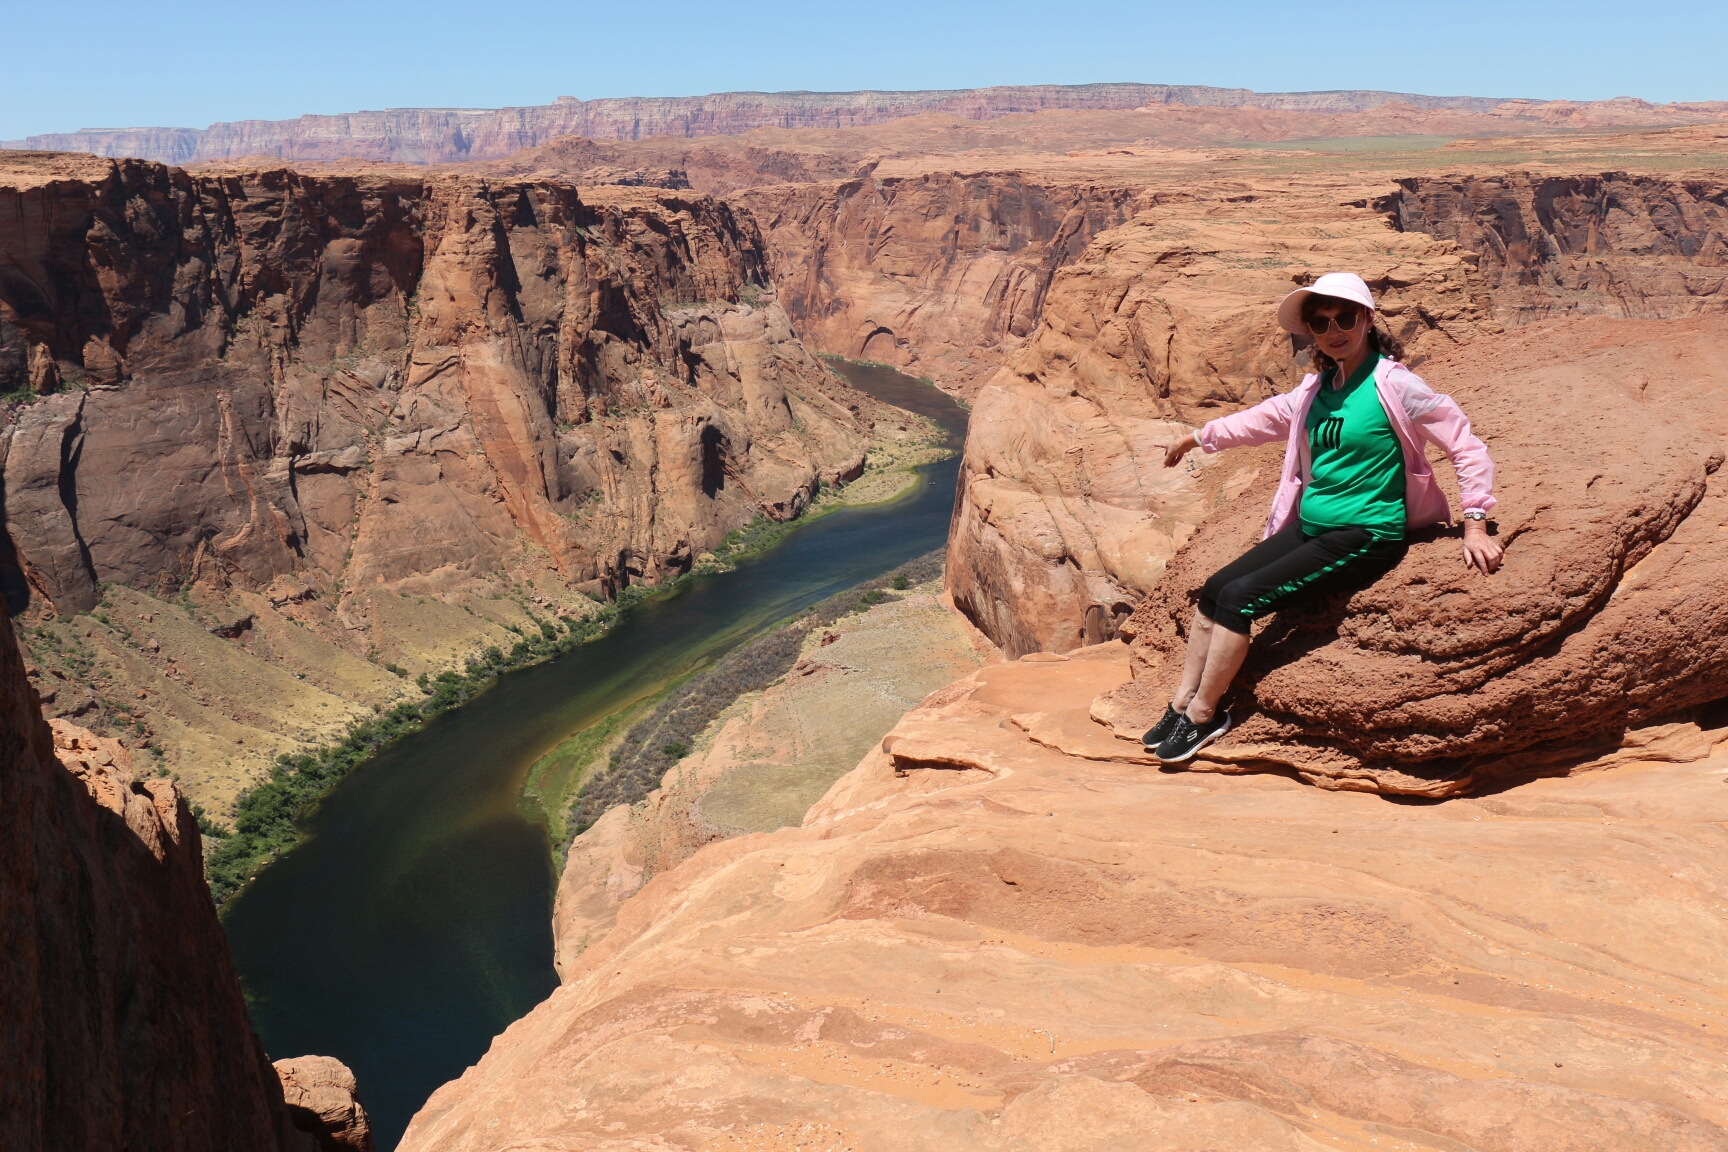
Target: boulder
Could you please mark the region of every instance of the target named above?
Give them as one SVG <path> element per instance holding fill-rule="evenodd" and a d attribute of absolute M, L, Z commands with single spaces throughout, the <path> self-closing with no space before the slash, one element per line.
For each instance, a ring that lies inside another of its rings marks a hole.
<path fill-rule="evenodd" d="M 315 1138 L 319 1152 L 372 1152 L 374 1145 L 367 1115 L 357 1096 L 356 1078 L 348 1067 L 332 1057 L 305 1056 L 275 1061 L 274 1067 L 281 1081 L 284 1099 L 295 1127 Z"/>
<path fill-rule="evenodd" d="M 1458 400 L 1495 459 L 1497 507 L 1490 522 L 1507 551 L 1501 571 L 1486 577 L 1462 565 L 1459 528 L 1418 531 L 1402 564 L 1370 587 L 1273 615 L 1258 624 L 1249 659 L 1230 699 L 1236 728 L 1193 765 L 1209 770 L 1277 769 L 1325 786 L 1437 797 L 1482 788 L 1598 754 L 1629 730 L 1728 696 L 1728 592 L 1719 576 L 1728 564 L 1728 491 L 1719 475 L 1728 427 L 1728 316 L 1675 321 L 1554 320 L 1482 340 L 1422 368 L 1430 384 Z M 1276 473 L 1269 468 L 1243 496 L 1204 520 L 1132 617 L 1134 684 L 1097 703 L 1093 712 L 1125 739 L 1136 738 L 1160 712 L 1176 679 L 1195 594 L 1207 576 L 1258 540 Z"/>

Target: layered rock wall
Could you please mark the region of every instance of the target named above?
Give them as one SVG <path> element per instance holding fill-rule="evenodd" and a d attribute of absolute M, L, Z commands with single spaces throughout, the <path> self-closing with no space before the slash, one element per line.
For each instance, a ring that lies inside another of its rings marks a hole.
<path fill-rule="evenodd" d="M 967 396 L 1036 329 L 1055 272 L 1078 257 L 1097 233 L 1122 223 L 1133 211 L 1135 188 L 1104 185 L 1044 183 L 1013 173 L 930 173 L 918 177 L 877 179 L 867 171 L 857 179 L 830 183 L 763 187 L 737 194 L 759 220 L 766 239 L 774 285 L 804 341 L 832 354 L 892 364 L 911 374 L 933 377 L 946 389 Z"/>
<path fill-rule="evenodd" d="M 183 128 L 91 129 L 33 136 L 0 147 L 89 152 L 106 157 L 136 157 L 181 164 L 255 156 L 308 160 L 365 159 L 426 163 L 499 158 L 568 135 L 610 140 L 738 134 L 760 128 L 839 128 L 875 124 L 935 111 L 979 120 L 1048 109 L 1126 109 L 1166 103 L 1230 107 L 1250 106 L 1311 111 L 1357 111 L 1394 100 L 1422 108 L 1457 108 L 1486 112 L 1505 102 L 1486 98 L 1425 96 L 1367 91 L 1264 94 L 1242 89 L 1136 84 L 1092 84 L 1071 86 L 1050 85 L 935 91 L 820 93 L 723 93 L 694 97 L 641 97 L 583 101 L 565 96 L 548 105 L 490 110 L 404 109 L 302 117 L 295 120 L 219 123 L 202 130 Z"/>
<path fill-rule="evenodd" d="M 1399 180 L 1400 190 L 1379 203 L 1400 230 L 1421 232 L 1455 242 L 1479 256 L 1478 269 L 1492 299 L 1492 315 L 1508 325 L 1574 313 L 1622 317 L 1678 318 L 1728 309 L 1728 183 L 1719 178 L 1670 179 L 1624 173 L 1592 175 L 1539 175 L 1518 172 L 1469 178 L 1416 177 Z"/>
<path fill-rule="evenodd" d="M 171 780 L 137 778 L 120 746 L 63 723 L 51 732 L 25 676 L 9 614 L 0 608 L 0 912 L 0 1117 L 0 1148 L 12 1152 L 147 1147 L 202 1152 L 248 1149 L 311 1152 L 309 1141 L 292 1125 L 278 1078 L 251 1030 L 244 1000 L 202 873 L 201 840 L 193 815 Z"/>
<path fill-rule="evenodd" d="M 856 474 L 864 454 L 860 400 L 800 347 L 765 282 L 760 240 L 748 222 L 714 200 L 619 188 L 597 203 L 558 183 L 302 176 L 282 171 L 194 177 L 152 164 L 91 162 L 64 176 L 46 160 L 17 172 L 0 239 L 11 260 L 0 294 L 0 347 L 48 350 L 68 384 L 63 391 L 10 413 L 3 455 L 11 533 L 36 589 L 62 613 L 89 609 L 101 580 L 169 590 L 195 578 L 259 589 L 287 573 L 306 575 L 320 592 L 414 580 L 416 591 L 440 590 L 493 569 L 525 547 L 544 553 L 567 581 L 604 591 L 686 569 L 695 555 L 758 514 L 783 519 L 798 514 L 819 482 Z M 5 392 L 29 384 L 15 364 Z"/>
<path fill-rule="evenodd" d="M 1665 317 L 1724 311 L 1723 190 L 1709 181 L 1616 177 L 1544 177 L 1510 174 L 1476 179 L 1407 179 L 1391 187 L 1294 180 L 1278 188 L 1226 183 L 1184 194 L 1147 191 L 1133 220 L 1096 238 L 1083 256 L 1054 277 L 1038 329 L 1021 352 L 983 386 L 975 405 L 947 571 L 957 604 L 1007 652 L 1057 651 L 1110 638 L 1126 609 L 1153 587 L 1174 547 L 1217 502 L 1278 467 L 1275 454 L 1190 459 L 1188 469 L 1201 478 L 1221 463 L 1230 475 L 1201 483 L 1162 469 L 1160 444 L 1203 422 L 1293 386 L 1305 370 L 1306 354 L 1272 322 L 1273 305 L 1284 293 L 1335 267 L 1361 271 L 1381 302 L 1381 317 L 1413 365 L 1553 312 Z"/>

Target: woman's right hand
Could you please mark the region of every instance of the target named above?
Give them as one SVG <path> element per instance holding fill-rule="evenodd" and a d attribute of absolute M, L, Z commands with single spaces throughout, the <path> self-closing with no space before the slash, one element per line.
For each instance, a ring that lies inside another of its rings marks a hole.
<path fill-rule="evenodd" d="M 1165 468 L 1173 468 L 1179 465 L 1188 452 L 1199 447 L 1197 438 L 1194 433 L 1189 433 L 1177 442 L 1156 445 L 1165 450 L 1166 454 L 1164 464 Z"/>

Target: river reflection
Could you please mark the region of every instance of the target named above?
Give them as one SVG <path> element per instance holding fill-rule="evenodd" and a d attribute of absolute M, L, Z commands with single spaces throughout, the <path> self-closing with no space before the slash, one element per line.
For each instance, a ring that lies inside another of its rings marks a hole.
<path fill-rule="evenodd" d="M 888 506 L 832 512 L 727 574 L 691 580 L 668 599 L 639 605 L 611 634 L 557 661 L 507 674 L 495 688 L 388 749 L 336 787 L 307 825 L 308 840 L 269 867 L 227 907 L 223 920 L 250 1002 L 255 1026 L 272 1058 L 314 1053 L 336 1056 L 354 1069 L 380 1151 L 394 1148 L 411 1117 L 434 1089 L 480 1059 L 493 1037 L 555 989 L 550 920 L 555 881 L 546 829 L 527 814 L 519 799 L 529 766 L 561 740 L 717 656 L 793 612 L 944 544 L 952 511 L 958 459 L 926 467 L 917 493 Z M 887 369 L 836 364 L 857 388 L 937 420 L 959 445 L 967 414 L 939 390 Z"/>

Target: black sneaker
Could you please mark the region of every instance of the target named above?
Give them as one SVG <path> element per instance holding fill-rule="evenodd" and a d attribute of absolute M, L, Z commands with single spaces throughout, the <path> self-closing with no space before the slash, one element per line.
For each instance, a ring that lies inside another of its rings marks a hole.
<path fill-rule="evenodd" d="M 1142 738 L 1142 745 L 1149 750 L 1154 750 L 1175 731 L 1176 725 L 1183 716 L 1168 703 L 1166 711 L 1159 722 L 1146 732 Z"/>
<path fill-rule="evenodd" d="M 1229 731 L 1231 724 L 1228 709 L 1219 709 L 1211 720 L 1197 724 L 1184 715 L 1179 720 L 1171 734 L 1159 744 L 1155 754 L 1162 763 L 1176 763 L 1188 761 L 1205 746 Z"/>

